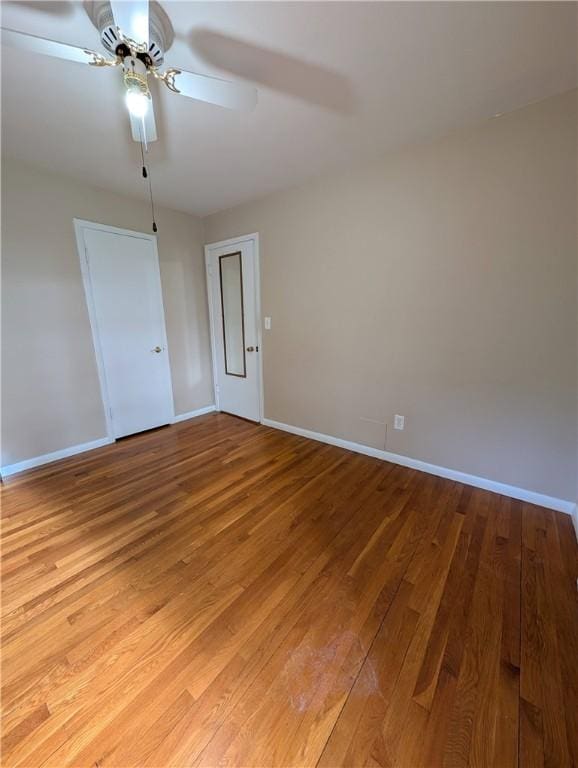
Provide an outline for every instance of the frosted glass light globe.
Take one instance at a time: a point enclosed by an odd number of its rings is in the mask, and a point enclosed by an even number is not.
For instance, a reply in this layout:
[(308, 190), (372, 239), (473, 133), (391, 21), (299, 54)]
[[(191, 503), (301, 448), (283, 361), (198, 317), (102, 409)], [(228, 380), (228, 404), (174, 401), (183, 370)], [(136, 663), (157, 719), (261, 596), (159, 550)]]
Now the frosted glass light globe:
[(144, 118), (148, 110), (149, 104), (149, 99), (141, 90), (128, 90), (126, 94), (126, 103), (130, 114), (137, 118), (141, 119)]

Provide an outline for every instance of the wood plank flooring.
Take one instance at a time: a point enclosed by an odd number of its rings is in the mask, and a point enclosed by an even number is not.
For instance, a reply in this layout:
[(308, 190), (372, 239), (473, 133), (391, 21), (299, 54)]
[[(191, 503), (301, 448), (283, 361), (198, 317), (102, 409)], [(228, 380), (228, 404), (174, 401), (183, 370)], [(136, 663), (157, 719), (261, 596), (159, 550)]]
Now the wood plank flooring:
[(178, 766), (426, 766), (578, 766), (578, 554), (570, 517), (220, 414), (213, 414), (129, 439), (10, 479), (2, 491), (3, 619), (2, 626), (3, 766), (173, 767)]

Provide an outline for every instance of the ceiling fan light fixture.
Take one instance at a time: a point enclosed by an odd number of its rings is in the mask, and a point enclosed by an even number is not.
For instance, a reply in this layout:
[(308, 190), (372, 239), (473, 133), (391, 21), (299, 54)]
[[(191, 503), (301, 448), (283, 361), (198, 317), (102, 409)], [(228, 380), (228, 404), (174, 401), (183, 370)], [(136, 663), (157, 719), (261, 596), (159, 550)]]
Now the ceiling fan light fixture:
[(148, 110), (150, 99), (148, 95), (138, 88), (131, 88), (127, 90), (125, 99), (127, 107), (131, 115), (137, 118), (144, 118)]
[(124, 82), (126, 89), (126, 104), (129, 111), (136, 118), (144, 118), (148, 110), (151, 97), (147, 80), (147, 71), (143, 62), (135, 57), (127, 56), (123, 62), (124, 72)]

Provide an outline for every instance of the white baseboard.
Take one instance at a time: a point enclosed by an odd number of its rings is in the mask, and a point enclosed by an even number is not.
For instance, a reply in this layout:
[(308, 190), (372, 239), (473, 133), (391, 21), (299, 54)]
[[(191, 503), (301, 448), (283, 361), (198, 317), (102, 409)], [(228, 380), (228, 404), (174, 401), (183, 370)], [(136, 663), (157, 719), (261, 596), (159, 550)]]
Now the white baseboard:
[(0, 473), (3, 477), (7, 477), (29, 469), (44, 465), (58, 460), (66, 458), (110, 444), (115, 441), (107, 437), (93, 441), (73, 446), (6, 466), (0, 467)]
[(177, 415), (176, 414), (172, 420), (172, 423), (176, 423), (190, 419), (212, 412), (216, 410), (215, 404), (211, 404), (213, 405), (206, 406), (196, 410)]
[[(359, 453), (442, 477), (544, 507), (572, 515), (576, 505), (572, 502), (534, 492), (447, 468), (427, 463), (416, 459), (367, 446), (339, 438), (267, 419), (263, 419), (262, 423), (267, 426), (350, 450)], [(577, 524), (575, 515), (573, 523)]]

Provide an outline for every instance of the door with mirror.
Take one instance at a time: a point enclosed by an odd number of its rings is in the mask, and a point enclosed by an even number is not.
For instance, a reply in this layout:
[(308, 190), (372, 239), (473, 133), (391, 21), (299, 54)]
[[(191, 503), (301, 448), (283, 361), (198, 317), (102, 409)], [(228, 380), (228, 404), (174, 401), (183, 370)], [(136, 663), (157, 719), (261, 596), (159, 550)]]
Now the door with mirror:
[(257, 422), (261, 420), (260, 392), (260, 341), (258, 313), (258, 270), (255, 239), (251, 238), (206, 246), (208, 290), (209, 295), (216, 398), (217, 409)]

